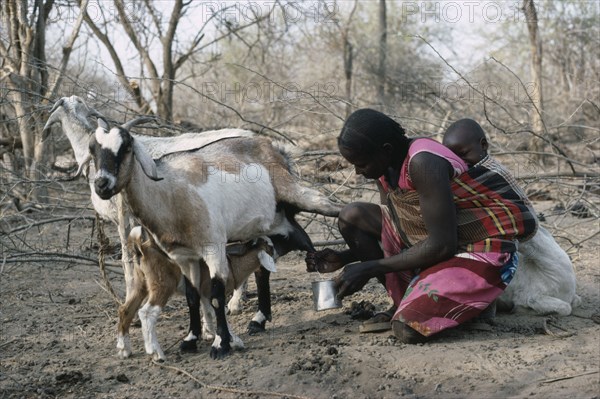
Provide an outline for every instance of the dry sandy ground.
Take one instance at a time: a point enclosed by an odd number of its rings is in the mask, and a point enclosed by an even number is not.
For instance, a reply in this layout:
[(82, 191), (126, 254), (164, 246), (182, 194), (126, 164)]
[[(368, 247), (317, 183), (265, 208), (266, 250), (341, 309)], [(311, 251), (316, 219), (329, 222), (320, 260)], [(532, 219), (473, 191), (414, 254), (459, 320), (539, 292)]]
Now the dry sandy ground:
[[(563, 318), (545, 317), (525, 313), (501, 314), (491, 321), (473, 323), (454, 330), (425, 345), (409, 346), (397, 343), (390, 333), (362, 334), (358, 332), (359, 322), (348, 315), (352, 301), (368, 301), (383, 310), (388, 304), (383, 289), (370, 283), (363, 292), (345, 300), (343, 309), (316, 312), (312, 308), (310, 283), (316, 276), (305, 273), (303, 256), (296, 253), (281, 259), (272, 281), (274, 320), (261, 335), (249, 336), (244, 329), (254, 313), (256, 299), (251, 292), (243, 313), (230, 318), (234, 329), (245, 342), (247, 348), (219, 361), (209, 359), (209, 343), (203, 343), (197, 354), (178, 354), (178, 341), (187, 332), (187, 318), (183, 297), (173, 298), (159, 321), (159, 336), (169, 361), (161, 365), (154, 364), (144, 352), (140, 328), (132, 328), (133, 357), (124, 361), (116, 358), (116, 305), (96, 281), (100, 280), (98, 268), (78, 262), (57, 262), (5, 264), (0, 275), (0, 398), (265, 398), (270, 397), (347, 398), (503, 398), (507, 397), (574, 398), (600, 398), (600, 344), (598, 239), (588, 241), (573, 255), (583, 305), (571, 316)], [(27, 239), (64, 240), (65, 228), (51, 225), (31, 232)], [(77, 229), (89, 241), (91, 222), (73, 224), (71, 234), (73, 238)], [(562, 218), (559, 225), (566, 229), (582, 220)], [(111, 282), (122, 291), (122, 277), (111, 273)], [(73, 239), (72, 243), (93, 257), (93, 251)], [(597, 221), (587, 225), (597, 230)], [(582, 238), (591, 232), (582, 231)]]

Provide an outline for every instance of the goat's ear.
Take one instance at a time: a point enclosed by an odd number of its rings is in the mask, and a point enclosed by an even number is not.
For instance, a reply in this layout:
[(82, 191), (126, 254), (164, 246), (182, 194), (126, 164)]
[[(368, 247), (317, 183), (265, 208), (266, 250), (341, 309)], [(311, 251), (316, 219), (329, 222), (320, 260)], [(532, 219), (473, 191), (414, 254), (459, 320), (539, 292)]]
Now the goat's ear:
[(151, 179), (155, 181), (159, 181), (164, 179), (158, 177), (156, 165), (150, 154), (142, 144), (138, 142), (138, 140), (133, 139), (132, 147), (136, 158), (140, 164), (144, 173)]
[(100, 127), (107, 132), (109, 131), (109, 126), (107, 121), (103, 116), (99, 115), (98, 116), (97, 120), (98, 124), (98, 127)]
[[(75, 177), (79, 177), (82, 173), (85, 170), (92, 159), (92, 155), (89, 151), (86, 156), (79, 166), (79, 167), (75, 175)], [(83, 174), (86, 175), (87, 175), (87, 173)]]

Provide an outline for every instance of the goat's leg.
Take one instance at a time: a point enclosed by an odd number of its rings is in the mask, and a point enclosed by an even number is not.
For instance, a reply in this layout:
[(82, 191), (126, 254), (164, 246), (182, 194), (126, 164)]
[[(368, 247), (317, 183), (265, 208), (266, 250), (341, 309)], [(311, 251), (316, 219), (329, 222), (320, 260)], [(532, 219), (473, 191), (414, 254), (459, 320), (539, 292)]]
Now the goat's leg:
[(134, 273), (133, 257), (127, 245), (131, 224), (129, 218), (126, 214), (126, 210), (128, 207), (124, 202), (123, 195), (119, 194), (116, 199), (117, 207), (117, 212), (118, 232), (121, 244), (122, 260), (126, 290), (126, 301), (128, 300), (134, 288)]
[(147, 308), (145, 320), (142, 325), (145, 341), (145, 348), (147, 353), (153, 356), (153, 360), (164, 361), (166, 358), (159, 344), (156, 328), (156, 324), (162, 308), (165, 306), (168, 300), (175, 291), (177, 286), (176, 280), (170, 280), (167, 275), (163, 275), (161, 279), (149, 283), (151, 288), (148, 303), (143, 307)]
[(223, 244), (216, 247), (213, 246), (204, 252), (206, 254), (205, 260), (210, 274), (211, 288), (210, 286), (211, 298), (211, 304), (215, 313), (217, 326), (215, 339), (212, 345), (210, 356), (214, 359), (221, 359), (228, 355), (232, 348), (232, 340), (235, 346), (243, 346), (242, 342), (237, 336), (232, 336), (227, 322), (226, 313), (226, 300), (225, 296), (226, 290), (226, 283), (230, 275), (228, 262), (225, 250), (225, 240), (221, 241), (214, 240)]
[(145, 349), (147, 354), (152, 355), (154, 360), (165, 360), (165, 356), (158, 342), (156, 331), (156, 323), (160, 314), (161, 306), (155, 305), (151, 305), (148, 301), (139, 311), (140, 321), (141, 321), (145, 344)]
[(201, 296), (200, 300), (200, 304), (202, 312), (202, 339), (206, 341), (212, 340), (215, 338), (216, 328), (216, 316), (209, 297)]
[(255, 316), (250, 322), (248, 326), (248, 333), (251, 335), (265, 331), (265, 325), (267, 320), (270, 321), (272, 320), (270, 292), (270, 273), (268, 270), (261, 266), (259, 270), (255, 272), (255, 276), (257, 288), (258, 300), (258, 310)]
[(231, 349), (231, 338), (225, 312), (225, 284), (219, 277), (213, 277), (211, 280), (211, 302), (215, 312), (217, 324), (217, 327), (215, 339), (212, 345), (210, 356), (214, 359), (221, 359), (228, 355)]
[[(185, 279), (186, 300), (187, 301), (190, 319), (189, 332), (180, 345), (180, 351), (187, 353), (195, 353), (197, 350), (197, 342), (200, 337), (204, 340), (213, 340), (215, 331), (215, 321), (214, 313), (209, 298), (204, 298), (199, 295), (196, 289), (186, 277)], [(200, 310), (202, 307), (202, 319), (200, 316)]]
[(129, 335), (129, 329), (136, 312), (144, 300), (147, 296), (147, 289), (145, 281), (139, 281), (144, 276), (140, 276), (136, 272), (134, 288), (131, 294), (125, 303), (119, 307), (118, 313), (119, 313), (118, 331), (117, 342), (118, 356), (123, 359), (128, 358), (132, 353)]
[(186, 277), (185, 279), (184, 277), (186, 297), (190, 319), (189, 332), (180, 345), (180, 351), (188, 353), (192, 353), (197, 351), (197, 345), (198, 337), (200, 337), (202, 324), (200, 317), (200, 296), (195, 288)]
[(247, 287), (247, 279), (241, 285), (234, 290), (232, 297), (229, 301), (227, 305), (227, 313), (231, 315), (236, 315), (242, 313), (242, 303), (245, 299)]
[(548, 314), (556, 314), (560, 316), (566, 316), (571, 315), (572, 309), (570, 304), (558, 298), (553, 297), (545, 295), (538, 295), (528, 299), (527, 305), (539, 314), (543, 315)]

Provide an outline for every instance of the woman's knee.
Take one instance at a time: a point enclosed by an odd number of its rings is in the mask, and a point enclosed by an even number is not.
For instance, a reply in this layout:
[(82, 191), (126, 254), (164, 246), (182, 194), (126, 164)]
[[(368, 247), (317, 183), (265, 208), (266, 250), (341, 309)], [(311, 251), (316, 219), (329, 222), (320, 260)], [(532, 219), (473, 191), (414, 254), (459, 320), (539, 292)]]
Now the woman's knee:
[(346, 205), (341, 211), (338, 218), (338, 225), (339, 229), (342, 234), (346, 231), (353, 230), (359, 230), (373, 234), (378, 234), (381, 230), (381, 210), (379, 206), (371, 203), (356, 202)]

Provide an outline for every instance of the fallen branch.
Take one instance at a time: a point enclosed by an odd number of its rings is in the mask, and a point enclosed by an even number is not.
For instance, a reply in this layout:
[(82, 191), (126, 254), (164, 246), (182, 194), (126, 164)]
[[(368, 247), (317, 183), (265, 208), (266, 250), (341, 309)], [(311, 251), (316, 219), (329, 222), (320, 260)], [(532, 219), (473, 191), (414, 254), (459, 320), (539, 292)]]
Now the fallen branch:
[(572, 246), (567, 249), (567, 251), (575, 247), (578, 247), (583, 243), (597, 236), (600, 232), (600, 230), (599, 230), (587, 237), (580, 241), (576, 243), (572, 243)]
[[(544, 331), (544, 333), (553, 337), (560, 338), (567, 338), (576, 335), (576, 333), (572, 332), (568, 332), (568, 331), (554, 324), (548, 323), (548, 319), (544, 319), (542, 327)], [(551, 331), (548, 327), (548, 324), (551, 324), (552, 326), (557, 328), (563, 331), (565, 333), (555, 333)]]
[(567, 376), (550, 379), (544, 380), (538, 381), (543, 384), (555, 382), (578, 377), (582, 376), (595, 374), (600, 372), (597, 370), (589, 372), (588, 372)]

